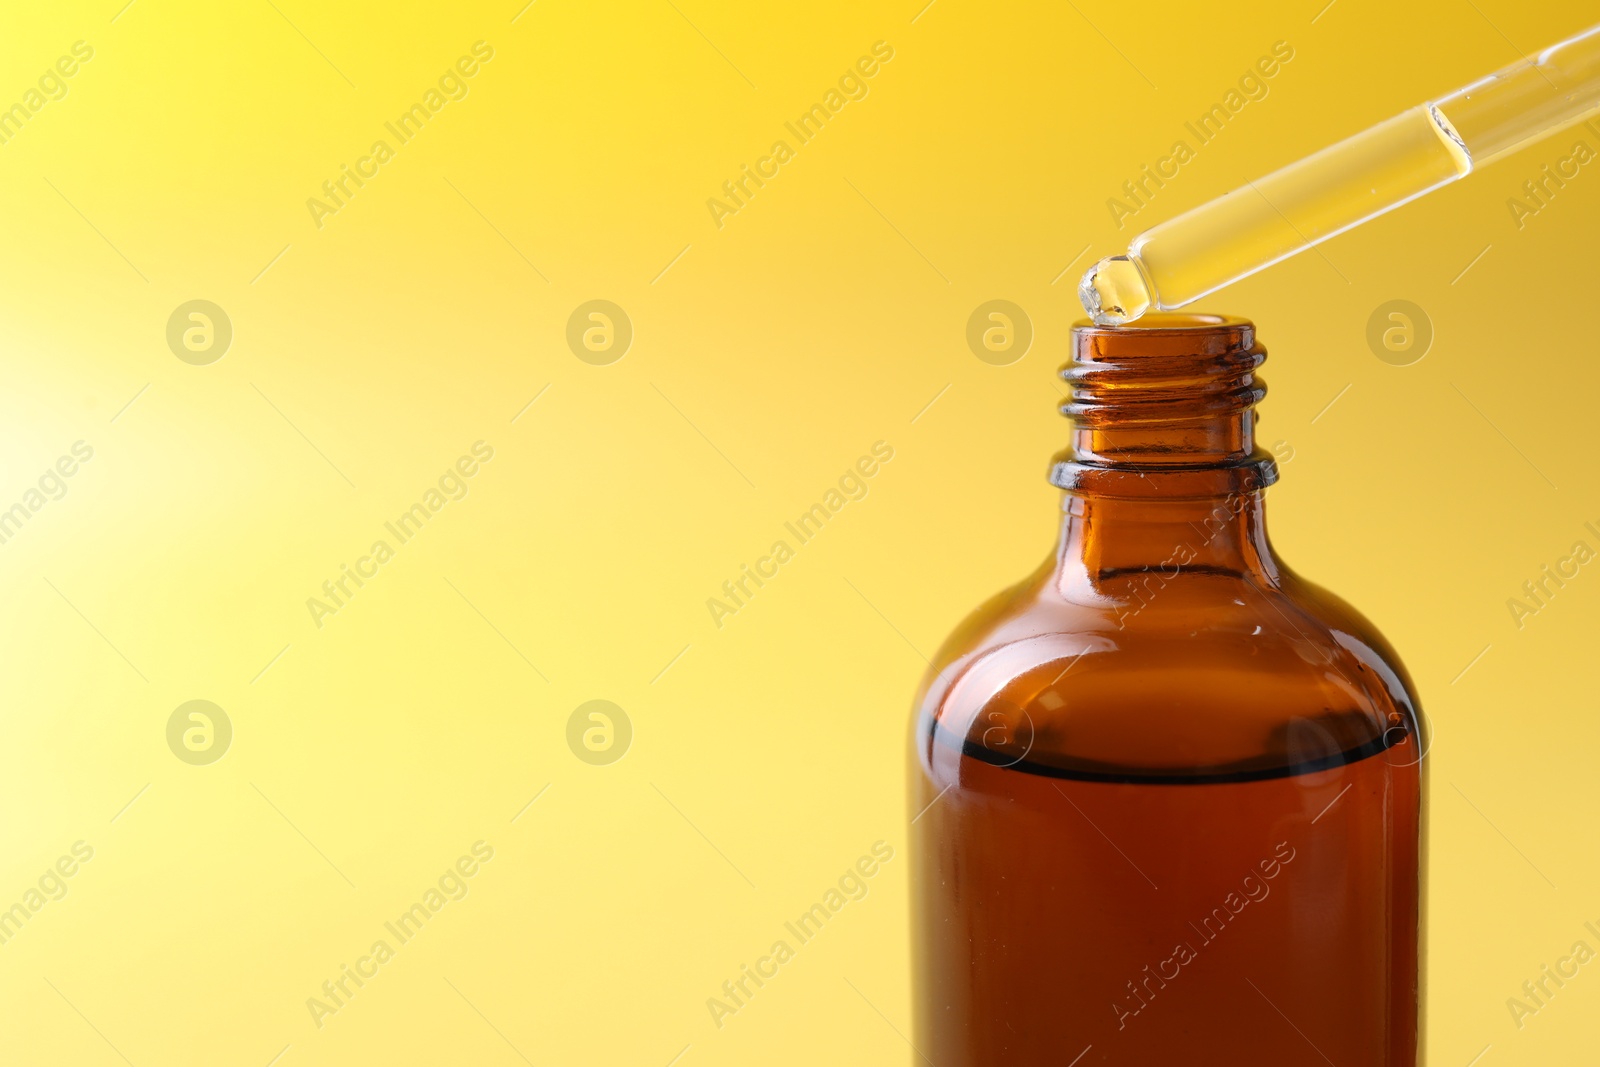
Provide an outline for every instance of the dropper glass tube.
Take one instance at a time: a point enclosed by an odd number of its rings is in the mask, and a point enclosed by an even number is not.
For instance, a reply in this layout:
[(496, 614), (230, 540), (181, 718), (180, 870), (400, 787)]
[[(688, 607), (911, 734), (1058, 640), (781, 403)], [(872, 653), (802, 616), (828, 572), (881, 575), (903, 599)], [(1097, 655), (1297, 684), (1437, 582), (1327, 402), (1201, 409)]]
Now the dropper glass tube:
[(1130, 323), (1151, 310), (1174, 310), (1462, 177), (1474, 169), (1600, 112), (1600, 25), (1431, 103), (1421, 105), (1137, 235), (1125, 255), (1102, 259), (1084, 275), (1078, 292), (1093, 322), (1103, 326)]

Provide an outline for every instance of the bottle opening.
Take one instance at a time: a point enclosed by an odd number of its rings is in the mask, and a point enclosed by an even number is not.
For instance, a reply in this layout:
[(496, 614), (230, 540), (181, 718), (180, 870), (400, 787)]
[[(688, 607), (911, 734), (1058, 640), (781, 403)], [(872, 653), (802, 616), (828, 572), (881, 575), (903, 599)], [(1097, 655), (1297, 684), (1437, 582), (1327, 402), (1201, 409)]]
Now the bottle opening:
[[(1210, 314), (1191, 314), (1163, 312), (1148, 314), (1137, 321), (1129, 322), (1113, 328), (1120, 330), (1201, 330), (1226, 325), (1231, 321), (1242, 322), (1246, 320), (1231, 320), (1226, 316)], [(1086, 327), (1101, 325), (1080, 321), (1080, 325)]]
[(1247, 330), (1253, 334), (1254, 326), (1249, 320), (1233, 316), (1207, 313), (1152, 312), (1135, 321), (1116, 324), (1097, 323), (1090, 320), (1080, 320), (1073, 325), (1073, 332), (1075, 339), (1080, 335), (1110, 337), (1168, 332), (1191, 333), (1224, 330)]

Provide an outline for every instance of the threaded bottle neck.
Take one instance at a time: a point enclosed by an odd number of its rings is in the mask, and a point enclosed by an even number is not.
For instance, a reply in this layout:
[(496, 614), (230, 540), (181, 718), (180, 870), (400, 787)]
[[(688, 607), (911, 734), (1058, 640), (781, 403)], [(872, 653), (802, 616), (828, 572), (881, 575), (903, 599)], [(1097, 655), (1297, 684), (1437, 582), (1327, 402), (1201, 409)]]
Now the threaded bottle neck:
[(1072, 330), (1072, 361), (1059, 372), (1071, 390), (1060, 411), (1073, 421), (1072, 446), (1055, 458), (1051, 481), (1069, 492), (1141, 499), (1221, 496), (1261, 489), (1277, 480), (1275, 462), (1255, 445), (1256, 406), (1267, 390), (1255, 371), (1267, 356), (1250, 321), (1216, 315), (1148, 315), (1132, 326), (1108, 327), (1080, 324)]

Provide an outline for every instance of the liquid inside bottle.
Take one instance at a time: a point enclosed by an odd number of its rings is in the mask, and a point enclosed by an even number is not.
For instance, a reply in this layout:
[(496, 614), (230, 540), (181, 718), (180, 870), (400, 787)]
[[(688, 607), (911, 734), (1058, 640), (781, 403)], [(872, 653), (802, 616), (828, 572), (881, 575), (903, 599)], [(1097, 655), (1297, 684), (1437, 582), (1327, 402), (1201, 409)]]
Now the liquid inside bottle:
[(917, 1050), (940, 1067), (1194, 1064), (1413, 1067), (1419, 1059), (1424, 741), (1409, 681), (1388, 643), (1348, 605), (1297, 576), (1278, 560), (1265, 536), (1262, 492), (1277, 476), (1272, 460), (1254, 447), (1254, 405), (1265, 392), (1253, 371), (1265, 355), (1242, 320), (1156, 315), (1136, 329), (1078, 328), (1070, 368), (1074, 446), (1057, 459), (1053, 480), (1067, 491), (1058, 551), (1033, 576), (978, 609), (939, 652), (919, 697), (913, 730), (912, 796)]

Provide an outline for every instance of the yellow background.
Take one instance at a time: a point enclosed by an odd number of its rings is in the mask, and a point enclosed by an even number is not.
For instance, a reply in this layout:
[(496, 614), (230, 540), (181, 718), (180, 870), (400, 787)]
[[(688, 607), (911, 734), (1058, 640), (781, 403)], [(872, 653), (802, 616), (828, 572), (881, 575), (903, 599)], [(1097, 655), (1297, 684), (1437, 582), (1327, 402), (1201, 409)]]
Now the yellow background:
[[(0, 907), (10, 906), (79, 839), (95, 854), (0, 952), (0, 1060), (8, 1064), (765, 1064), (910, 1062), (903, 737), (922, 661), (967, 610), (1044, 557), (1059, 517), (1045, 465), (1068, 431), (1053, 409), (1081, 269), (1149, 224), (1585, 27), (1594, 13), (1579, 2), (1127, 4), (835, 3), (780, 7), (687, 0), (430, 5), (100, 0), (11, 6), (0, 42), (0, 104), (17, 100), (79, 39), (95, 54), (0, 152), (0, 508), (16, 503), (78, 439), (95, 454), (0, 550), (4, 667), (0, 680)], [(1600, 578), (1587, 568), (1519, 631), (1505, 602), (1600, 523), (1590, 311), (1600, 178), (1587, 168), (1519, 231), (1505, 202), (1587, 130), (1541, 145), (1204, 302), (1255, 319), (1272, 354), (1262, 437), (1293, 447), (1269, 510), (1285, 558), (1367, 611), (1403, 653), (1434, 722), (1428, 1027), (1433, 1064), (1578, 1064), (1593, 1056), (1600, 976), (1586, 969), (1519, 1031), (1504, 1003), (1600, 921), (1594, 637)], [(719, 1030), (705, 1003), (880, 839), (896, 850), (870, 887)], [(1125, 230), (1104, 204), (1281, 39), (1296, 56)], [(745, 608), (716, 628), (705, 603), (881, 439), (895, 457)], [(895, 49), (868, 87), (720, 229), (705, 204), (880, 39)], [(321, 629), (305, 604), (480, 439), (495, 459)], [(305, 1004), (479, 839), (495, 856), (341, 1011), (316, 1026)], [(320, 230), (305, 204), (480, 39), (495, 57)], [(1426, 358), (1406, 368), (1380, 362), (1364, 341), (1372, 309), (1399, 297), (1424, 307), (1437, 334)], [(969, 313), (995, 297), (1017, 302), (1033, 320), (1033, 348), (1009, 367), (981, 363), (963, 338)], [(624, 307), (636, 334), (623, 360), (595, 367), (567, 349), (567, 316), (595, 297)], [(225, 308), (235, 339), (220, 362), (192, 367), (166, 347), (167, 317), (197, 297)], [(166, 747), (168, 716), (194, 698), (225, 708), (235, 736), (221, 761), (190, 767)], [(591, 767), (567, 748), (567, 717), (592, 698), (622, 706), (635, 734), (620, 762)], [(1240, 1027), (1274, 1023), (1241, 1003)]]

